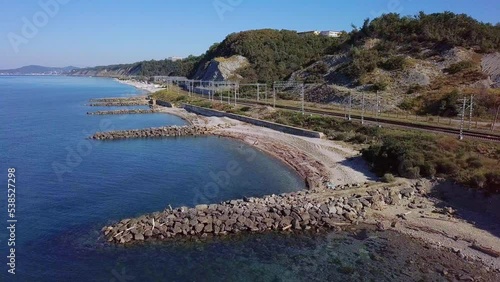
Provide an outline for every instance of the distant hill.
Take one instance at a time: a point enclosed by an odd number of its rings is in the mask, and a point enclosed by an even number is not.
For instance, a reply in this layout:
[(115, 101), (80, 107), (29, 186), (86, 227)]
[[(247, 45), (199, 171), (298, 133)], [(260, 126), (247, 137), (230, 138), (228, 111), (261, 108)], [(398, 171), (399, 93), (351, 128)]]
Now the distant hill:
[(109, 77), (132, 76), (160, 76), (164, 75), (177, 76), (188, 76), (193, 69), (195, 64), (199, 61), (200, 57), (190, 56), (180, 60), (175, 60), (175, 61), (167, 59), (163, 60), (156, 60), (144, 61), (128, 64), (121, 64), (105, 66), (99, 66), (72, 70), (67, 74), (78, 76), (98, 76)]
[(71, 66), (63, 67), (48, 67), (36, 65), (30, 65), (28, 66), (24, 66), (16, 69), (12, 69), (0, 70), (0, 75), (59, 75), (67, 73), (73, 70), (78, 69), (78, 67)]

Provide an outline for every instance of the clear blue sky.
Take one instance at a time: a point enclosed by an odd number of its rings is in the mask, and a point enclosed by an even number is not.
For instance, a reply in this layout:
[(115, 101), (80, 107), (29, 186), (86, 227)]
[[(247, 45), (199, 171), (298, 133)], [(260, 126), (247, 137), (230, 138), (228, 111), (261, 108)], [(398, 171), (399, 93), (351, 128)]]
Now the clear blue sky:
[[(163, 59), (169, 56), (186, 56), (190, 54), (198, 55), (204, 52), (212, 43), (222, 41), (227, 34), (244, 30), (266, 28), (301, 30), (350, 30), (351, 23), (359, 26), (366, 17), (372, 18), (386, 12), (397, 12), (403, 15), (412, 15), (422, 10), (427, 13), (439, 12), (448, 10), (457, 13), (466, 13), (483, 22), (496, 23), (500, 21), (500, 2), (496, 0), (353, 0), (346, 1), (316, 0), (144, 0), (0, 0), (0, 69), (12, 68), (32, 64), (51, 66), (75, 65), (79, 67), (120, 63), (129, 63), (142, 60)], [(48, 14), (39, 3), (58, 3), (56, 7), (52, 4)], [(27, 26), (23, 19), (32, 24), (38, 30), (34, 31), (23, 27)]]

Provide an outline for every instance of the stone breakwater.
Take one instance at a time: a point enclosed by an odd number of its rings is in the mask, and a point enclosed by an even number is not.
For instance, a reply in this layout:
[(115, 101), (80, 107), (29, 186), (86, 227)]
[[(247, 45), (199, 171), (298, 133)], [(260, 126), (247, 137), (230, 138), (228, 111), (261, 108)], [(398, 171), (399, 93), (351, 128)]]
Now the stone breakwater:
[(89, 106), (131, 106), (144, 105), (148, 105), (150, 101), (146, 100), (136, 100), (134, 101), (130, 101), (110, 102), (94, 102), (87, 105)]
[(91, 102), (119, 102), (136, 101), (140, 101), (147, 100), (147, 96), (135, 96), (133, 97), (120, 97), (102, 98), (95, 98), (88, 100)]
[(172, 137), (181, 136), (192, 136), (211, 135), (213, 131), (219, 129), (229, 127), (229, 125), (221, 124), (222, 125), (206, 126), (175, 126), (161, 127), (141, 129), (130, 130), (126, 130), (103, 132), (98, 132), (91, 136), (90, 139), (103, 140), (123, 139), (130, 138)]
[(112, 115), (131, 114), (143, 114), (156, 113), (159, 111), (155, 109), (132, 109), (130, 110), (121, 110), (103, 111), (87, 112), (88, 115)]
[(133, 97), (128, 97), (106, 98), (99, 98), (91, 99), (89, 100), (90, 104), (87, 105), (91, 106), (125, 106), (144, 105), (148, 105), (149, 101), (148, 97), (144, 96), (135, 96)]
[(153, 213), (130, 219), (125, 219), (110, 226), (106, 226), (101, 229), (108, 242), (123, 244), (141, 241), (167, 240), (173, 238), (200, 238), (211, 236), (234, 234), (242, 232), (290, 231), (330, 229), (340, 229), (344, 226), (366, 220), (369, 209), (381, 209), (384, 205), (397, 204), (404, 200), (409, 201), (414, 197), (415, 192), (414, 188), (390, 188), (386, 187), (364, 192), (353, 191), (348, 195), (332, 195), (330, 191), (304, 191), (267, 196), (260, 198), (247, 198), (223, 202), (218, 204), (198, 205), (194, 208), (182, 207)]

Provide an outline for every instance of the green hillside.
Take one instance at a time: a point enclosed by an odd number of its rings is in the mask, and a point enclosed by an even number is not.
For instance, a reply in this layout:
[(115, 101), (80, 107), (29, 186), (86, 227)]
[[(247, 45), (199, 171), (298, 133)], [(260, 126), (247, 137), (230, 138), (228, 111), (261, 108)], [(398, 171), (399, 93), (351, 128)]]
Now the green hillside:
[(268, 81), (282, 80), (286, 78), (293, 72), (326, 54), (331, 47), (337, 45), (339, 41), (338, 39), (321, 36), (309, 35), (301, 35), (294, 31), (282, 30), (263, 29), (246, 31), (230, 34), (219, 44), (214, 44), (204, 55), (198, 66), (204, 64), (217, 57), (229, 57), (233, 55), (241, 55), (247, 58), (251, 65), (239, 72), (244, 77), (246, 81), (259, 81), (263, 82)]

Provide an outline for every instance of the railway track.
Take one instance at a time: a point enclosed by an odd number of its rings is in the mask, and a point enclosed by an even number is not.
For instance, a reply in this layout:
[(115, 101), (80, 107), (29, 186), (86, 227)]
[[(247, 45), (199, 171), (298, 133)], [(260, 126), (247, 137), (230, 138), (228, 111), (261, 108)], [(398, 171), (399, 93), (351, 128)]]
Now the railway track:
[[(458, 129), (436, 126), (410, 123), (402, 121), (389, 120), (366, 116), (362, 118), (367, 122), (393, 126), (404, 128), (415, 129), (425, 131), (441, 133), (460, 136), (460, 130)], [(463, 130), (463, 136), (469, 138), (486, 140), (489, 141), (500, 142), (500, 136), (498, 135), (478, 132), (467, 130)], [(344, 118), (346, 114), (317, 109), (304, 108), (304, 112), (318, 114), (328, 116)], [(276, 108), (300, 112), (303, 110), (299, 107), (287, 106), (283, 105), (276, 105)], [(239, 101), (238, 104), (251, 106), (254, 105), (264, 105), (271, 106), (267, 103), (246, 101)], [(362, 116), (351, 114), (351, 118), (354, 119), (361, 120)]]

